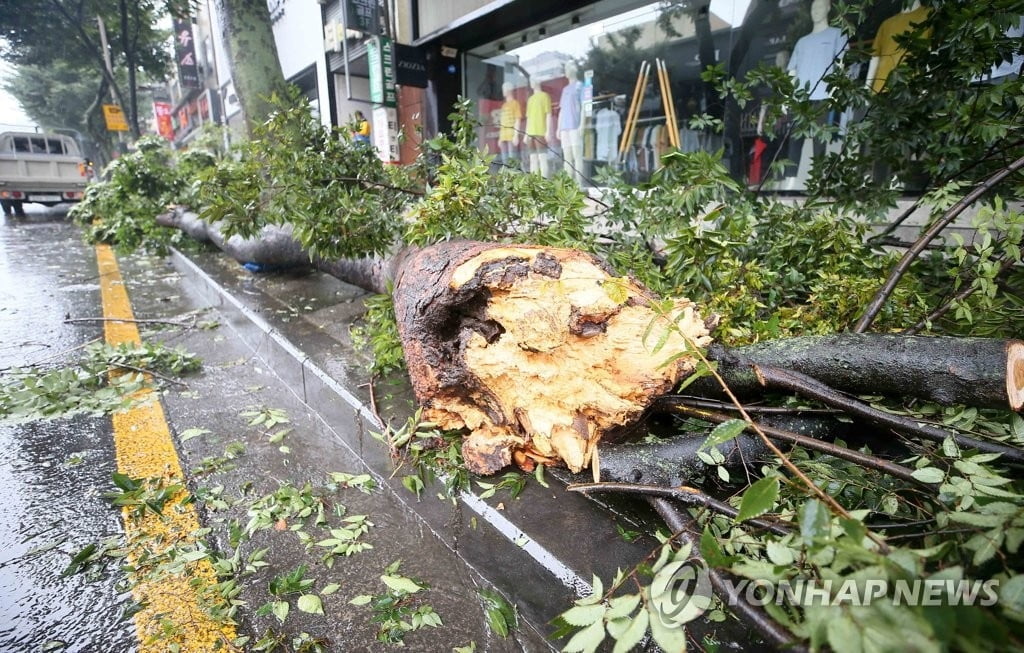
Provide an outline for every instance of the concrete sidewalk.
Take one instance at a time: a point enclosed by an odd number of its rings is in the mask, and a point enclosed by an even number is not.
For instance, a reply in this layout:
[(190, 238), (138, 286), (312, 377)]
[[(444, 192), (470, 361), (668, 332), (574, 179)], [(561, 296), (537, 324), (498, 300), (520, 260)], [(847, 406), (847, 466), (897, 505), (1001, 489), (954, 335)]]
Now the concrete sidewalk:
[[(459, 561), (506, 597), (519, 611), (523, 636), (519, 638), (524, 650), (562, 646), (564, 642), (540, 643), (552, 630), (551, 620), (588, 591), (593, 574), (610, 581), (618, 568), (630, 569), (655, 549), (656, 541), (645, 536), (628, 543), (616, 528), (646, 532), (659, 523), (644, 503), (631, 501), (602, 503), (565, 491), (565, 482), (573, 480), (564, 470), (547, 475), (548, 489), (530, 478), (519, 498), (511, 501), (505, 493), (483, 500), (475, 483), (454, 502), (439, 499), (440, 484), (425, 489), (420, 500), (400, 483), (407, 470), (397, 471), (385, 447), (369, 434), (383, 429), (374, 407), (383, 419), (400, 426), (412, 413), (415, 405), (405, 377), (375, 380), (372, 403), (367, 355), (352, 349), (348, 328), (362, 315), (365, 292), (319, 272), (252, 273), (221, 253), (184, 254), (174, 251), (171, 260), (194, 304), (214, 307), (249, 350), (272, 370), (314, 417), (317, 432), (323, 443), (347, 449), (379, 482), (399, 510), (451, 550)], [(692, 634), (697, 642), (707, 632), (720, 631), (722, 624), (695, 625)]]

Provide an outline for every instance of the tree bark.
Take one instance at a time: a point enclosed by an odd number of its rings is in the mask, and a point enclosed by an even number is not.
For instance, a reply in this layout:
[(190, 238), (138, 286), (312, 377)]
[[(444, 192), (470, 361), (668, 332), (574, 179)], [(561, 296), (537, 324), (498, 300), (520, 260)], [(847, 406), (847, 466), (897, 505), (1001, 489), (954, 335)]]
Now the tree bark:
[[(826, 336), (809, 336), (775, 340), (733, 350), (715, 344), (709, 350), (709, 358), (718, 362), (718, 371), (734, 393), (740, 397), (762, 396), (766, 390), (756, 371), (757, 366), (780, 368), (804, 374), (840, 391), (856, 394), (879, 394), (898, 397), (913, 397), (946, 405), (963, 404), (1020, 411), (1024, 405), (1024, 341), (975, 338), (906, 336), (882, 334), (839, 334)], [(689, 387), (688, 392), (702, 396), (721, 396), (721, 391), (711, 378), (702, 378)]]
[(245, 119), (247, 130), (251, 136), (253, 126), (262, 123), (273, 110), (269, 100), (274, 93), (280, 94), (285, 88), (285, 82), (280, 65), (267, 2), (263, 0), (217, 0), (216, 7), (222, 28), (222, 35), (227, 48), (234, 85)]

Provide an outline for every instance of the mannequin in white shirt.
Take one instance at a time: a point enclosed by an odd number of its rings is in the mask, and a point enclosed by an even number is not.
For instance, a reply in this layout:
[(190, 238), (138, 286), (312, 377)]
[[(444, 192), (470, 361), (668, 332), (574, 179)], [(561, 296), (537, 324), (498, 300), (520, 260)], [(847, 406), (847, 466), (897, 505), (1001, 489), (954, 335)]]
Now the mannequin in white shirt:
[(564, 170), (579, 183), (582, 178), (583, 154), (582, 132), (581, 128), (582, 118), (582, 89), (578, 77), (578, 69), (574, 63), (570, 62), (564, 66), (564, 72), (569, 82), (562, 90), (559, 103), (559, 114), (557, 127), (559, 140), (561, 144)]
[[(811, 103), (823, 103), (831, 97), (831, 92), (824, 79), (840, 60), (847, 47), (847, 39), (838, 28), (829, 26), (830, 0), (813, 0), (810, 7), (812, 26), (811, 32), (803, 36), (797, 41), (789, 58), (787, 69), (792, 76), (797, 87), (807, 89)], [(790, 137), (789, 159), (799, 165), (805, 139)], [(826, 146), (825, 141), (814, 140), (812, 157), (818, 158), (824, 154)], [(818, 107), (821, 113), (820, 123), (828, 119), (823, 107)], [(796, 175), (798, 171), (791, 167), (786, 176)]]

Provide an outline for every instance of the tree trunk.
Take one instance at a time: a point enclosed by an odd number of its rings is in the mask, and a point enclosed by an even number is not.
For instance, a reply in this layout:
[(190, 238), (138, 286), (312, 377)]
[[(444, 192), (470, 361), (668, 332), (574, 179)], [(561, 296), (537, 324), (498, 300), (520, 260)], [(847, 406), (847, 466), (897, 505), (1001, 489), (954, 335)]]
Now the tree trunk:
[[(618, 277), (600, 260), (575, 250), (456, 241), (421, 249), (403, 248), (389, 258), (330, 261), (310, 259), (287, 225), (264, 227), (259, 238), (224, 237), (217, 227), (181, 210), (158, 216), (159, 224), (180, 228), (199, 240), (209, 240), (238, 261), (278, 265), (311, 266), (370, 291), (384, 292), (393, 280), (395, 312), (412, 386), (428, 420), (445, 429), (468, 428), (462, 449), (468, 470), (488, 475), (514, 462), (528, 470), (536, 463), (563, 463), (575, 472), (589, 466), (599, 473), (597, 443), (625, 439), (648, 408), (695, 368), (688, 342), (706, 346), (714, 320), (702, 320), (689, 300), (675, 300), (668, 313), (645, 288), (629, 278)], [(956, 404), (1019, 410), (1024, 399), (1024, 341), (866, 334), (842, 334), (777, 340), (734, 350), (711, 344), (707, 354), (733, 392), (742, 397), (760, 397), (771, 391), (839, 398), (829, 404), (884, 429), (942, 442), (951, 432), (873, 408), (842, 393), (881, 394)], [(788, 427), (763, 426), (771, 438), (818, 450), (904, 477), (904, 469), (883, 469), (880, 462), (856, 459), (863, 454), (809, 441), (807, 436), (822, 437), (822, 421), (801, 416)], [(1009, 461), (1024, 461), (1024, 452), (1015, 447), (956, 434), (961, 446), (1003, 454)], [(640, 461), (655, 455), (644, 449), (617, 452), (612, 477), (624, 481)], [(721, 390), (709, 376), (688, 385), (686, 393), (707, 397), (721, 396)], [(735, 455), (759, 456), (761, 442), (741, 435)], [(648, 466), (654, 476), (693, 471), (677, 465), (671, 469)], [(691, 460), (695, 443), (682, 445)]]
[(649, 403), (669, 390), (695, 367), (690, 356), (670, 357), (689, 348), (686, 339), (702, 347), (710, 342), (708, 328), (688, 299), (677, 300), (667, 316), (654, 308), (652, 294), (633, 280), (617, 278), (604, 262), (576, 250), (452, 241), (418, 251), (405, 262), (397, 278), (394, 297), (398, 327), (414, 392), (425, 408), (424, 417), (445, 429), (468, 428), (471, 432), (463, 441), (463, 458), (469, 471), (484, 474), (494, 473), (515, 460), (522, 465), (562, 461), (576, 473), (597, 459), (597, 444), (604, 437), (613, 437), (638, 419)]
[(216, 5), (229, 58), (234, 85), (245, 119), (248, 133), (252, 135), (252, 127), (263, 122), (273, 110), (269, 100), (274, 93), (280, 94), (286, 88), (280, 65), (267, 2), (263, 0), (217, 0)]
[[(963, 404), (1020, 411), (1024, 405), (1024, 341), (975, 338), (906, 336), (882, 334), (840, 334), (825, 336), (808, 336), (769, 341), (732, 351), (716, 344), (709, 351), (709, 357), (719, 362), (718, 371), (734, 393), (741, 397), (762, 396), (766, 390), (757, 373), (757, 366), (780, 368), (805, 374), (835, 389), (854, 394), (880, 394), (899, 397), (913, 397), (946, 405)], [(689, 392), (703, 396), (721, 396), (721, 391), (712, 379), (702, 378), (689, 387)]]

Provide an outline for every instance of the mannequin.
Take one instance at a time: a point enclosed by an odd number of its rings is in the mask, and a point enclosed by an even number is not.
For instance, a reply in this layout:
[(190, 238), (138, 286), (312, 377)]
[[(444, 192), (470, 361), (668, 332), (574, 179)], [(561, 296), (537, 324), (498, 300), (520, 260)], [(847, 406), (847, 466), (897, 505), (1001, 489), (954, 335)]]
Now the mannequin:
[(578, 79), (578, 69), (574, 63), (570, 62), (564, 66), (564, 72), (569, 82), (562, 90), (559, 103), (558, 135), (562, 148), (564, 170), (578, 182), (582, 182), (583, 144), (581, 125), (581, 107), (582, 87)]
[(550, 173), (547, 149), (547, 135), (549, 131), (552, 106), (551, 98), (542, 88), (540, 80), (535, 79), (530, 82), (533, 92), (526, 102), (526, 133), (529, 142), (530, 156), (530, 172), (538, 173), (545, 177), (549, 177)]
[(500, 109), (499, 128), (499, 147), (501, 154), (501, 162), (507, 165), (515, 158), (519, 147), (523, 116), (520, 102), (514, 98), (514, 86), (507, 82), (501, 87), (505, 100)]
[(924, 22), (930, 13), (929, 9), (921, 6), (919, 1), (915, 0), (906, 10), (885, 20), (879, 28), (873, 43), (872, 49), (873, 55), (868, 68), (867, 81), (868, 86), (877, 93), (882, 91), (890, 74), (899, 64), (905, 54), (901, 46), (896, 42), (895, 37), (912, 30), (916, 26)]
[[(823, 78), (832, 72), (846, 50), (847, 40), (839, 28), (830, 26), (828, 21), (831, 8), (831, 0), (813, 0), (810, 7), (812, 30), (797, 41), (791, 54), (786, 68), (793, 77), (797, 86), (809, 90), (809, 100), (814, 104), (819, 117), (819, 123), (824, 123), (828, 117), (822, 103), (831, 97), (831, 92)], [(788, 158), (796, 164), (789, 169), (787, 176), (796, 176), (802, 158), (804, 138), (791, 138)], [(812, 157), (817, 158), (824, 154), (826, 146), (825, 141), (814, 139)]]
[(825, 76), (832, 72), (847, 46), (847, 40), (839, 29), (828, 24), (831, 0), (812, 0), (810, 11), (813, 26), (811, 32), (800, 38), (796, 43), (789, 59), (787, 69), (794, 78), (797, 85), (809, 89), (811, 101), (825, 100), (831, 96), (831, 92), (824, 80)]

